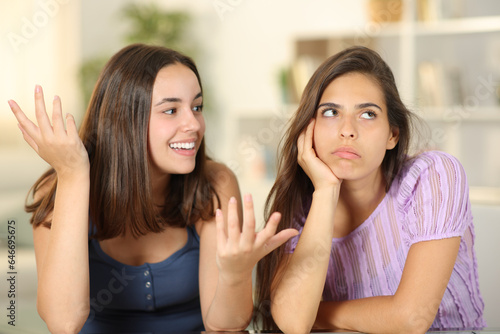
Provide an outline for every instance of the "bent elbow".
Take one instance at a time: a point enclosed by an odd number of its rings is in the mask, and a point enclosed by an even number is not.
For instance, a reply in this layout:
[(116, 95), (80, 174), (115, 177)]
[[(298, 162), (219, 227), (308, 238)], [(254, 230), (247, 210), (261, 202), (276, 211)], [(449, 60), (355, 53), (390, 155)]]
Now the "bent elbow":
[(276, 324), (283, 333), (292, 334), (299, 334), (310, 333), (314, 323), (313, 321), (309, 321), (298, 315), (290, 318), (285, 318), (278, 316), (274, 316), (274, 320)]
[(432, 322), (422, 321), (416, 321), (418, 322), (413, 321), (409, 321), (404, 327), (402, 332), (410, 334), (422, 334), (427, 332), (432, 324)]
[(435, 317), (435, 313), (418, 311), (419, 310), (408, 310), (404, 316), (400, 320), (401, 328), (401, 332), (412, 334), (417, 334), (426, 333), (429, 329), (433, 322)]
[(62, 323), (64, 322), (60, 322), (56, 323), (51, 323), (53, 324), (46, 323), (47, 325), (48, 330), (53, 334), (74, 334), (79, 333), (79, 332), (83, 326), (84, 323), (74, 323), (70, 322)]
[(205, 321), (204, 326), (206, 331), (223, 332), (236, 332), (243, 331), (247, 329), (251, 322), (251, 318), (249, 319), (243, 319), (243, 317), (241, 317), (239, 323), (229, 327), (219, 326), (209, 321)]
[(283, 333), (292, 334), (306, 334), (311, 332), (312, 326), (313, 325), (309, 326), (307, 324), (303, 323), (293, 322), (295, 323), (291, 323), (277, 324), (279, 328)]
[(68, 312), (51, 312), (39, 306), (37, 302), (37, 309), (38, 313), (41, 318), (45, 323), (50, 333), (57, 334), (72, 334), (77, 333), (81, 330), (85, 323), (89, 315), (90, 311), (90, 305), (84, 305), (82, 309), (78, 311)]

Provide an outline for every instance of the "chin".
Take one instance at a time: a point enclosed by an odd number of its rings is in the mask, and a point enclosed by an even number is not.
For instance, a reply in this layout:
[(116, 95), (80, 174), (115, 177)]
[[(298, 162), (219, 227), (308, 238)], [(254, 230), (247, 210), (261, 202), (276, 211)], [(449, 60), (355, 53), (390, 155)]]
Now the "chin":
[(176, 168), (171, 169), (171, 174), (189, 174), (194, 171), (195, 167), (195, 164), (188, 166), (176, 166)]
[(360, 176), (356, 174), (356, 170), (352, 165), (340, 164), (336, 164), (333, 166), (329, 166), (332, 171), (337, 178), (341, 180), (353, 180)]

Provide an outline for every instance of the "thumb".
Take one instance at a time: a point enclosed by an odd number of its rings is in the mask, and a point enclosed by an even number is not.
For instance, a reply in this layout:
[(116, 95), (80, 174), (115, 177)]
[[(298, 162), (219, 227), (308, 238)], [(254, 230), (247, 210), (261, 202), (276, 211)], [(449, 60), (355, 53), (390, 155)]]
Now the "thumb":
[(276, 234), (267, 241), (264, 247), (264, 252), (265, 252), (262, 257), (266, 256), (268, 254), (286, 242), (291, 238), (298, 235), (299, 231), (295, 229), (291, 228), (283, 230)]

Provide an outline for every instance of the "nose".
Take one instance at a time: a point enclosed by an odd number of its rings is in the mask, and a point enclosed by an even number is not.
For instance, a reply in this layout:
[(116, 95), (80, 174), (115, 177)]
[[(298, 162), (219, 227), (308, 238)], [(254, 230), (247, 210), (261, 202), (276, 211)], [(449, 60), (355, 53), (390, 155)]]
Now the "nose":
[(341, 122), (339, 132), (341, 138), (346, 139), (353, 139), (357, 138), (357, 132), (356, 127), (354, 123), (356, 123), (349, 117), (345, 117)]
[[(183, 112), (183, 116), (181, 122), (181, 127), (182, 131), (187, 132), (195, 132), (199, 130), (201, 126), (200, 122), (196, 116), (195, 117), (195, 112), (188, 108), (185, 108), (187, 109)], [(198, 117), (202, 117), (204, 116), (200, 116)]]

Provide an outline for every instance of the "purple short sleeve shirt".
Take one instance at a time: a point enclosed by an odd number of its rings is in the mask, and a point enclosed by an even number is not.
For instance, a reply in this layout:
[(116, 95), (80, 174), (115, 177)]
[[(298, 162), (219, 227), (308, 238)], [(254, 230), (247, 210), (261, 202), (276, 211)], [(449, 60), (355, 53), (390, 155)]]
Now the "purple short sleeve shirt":
[[(486, 326), (483, 316), (484, 305), (479, 289), (476, 258), (474, 248), (474, 230), (469, 198), (469, 191), (465, 173), (457, 159), (445, 153), (436, 151), (428, 151), (408, 160), (382, 201), (366, 221), (344, 238), (333, 238), (329, 266), (323, 294), (324, 301), (338, 301), (385, 295), (393, 295), (398, 287), (409, 249), (414, 243), (460, 236), (461, 242), (457, 259), (450, 279), (431, 329), (453, 328), (474, 328)], [(288, 249), (293, 252), (301, 234), (289, 242)], [(300, 232), (305, 222), (304, 216), (295, 226)]]

